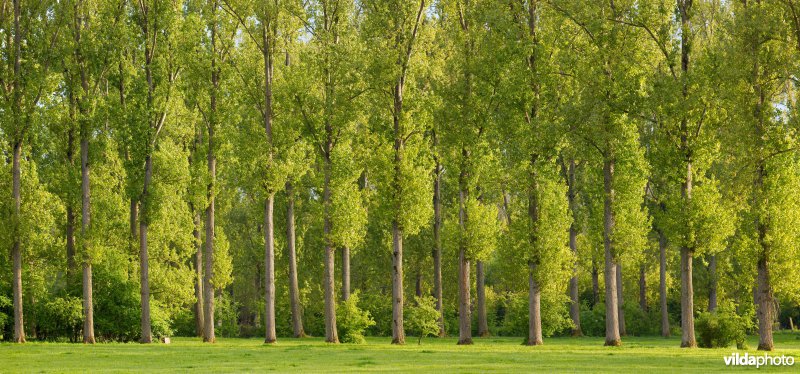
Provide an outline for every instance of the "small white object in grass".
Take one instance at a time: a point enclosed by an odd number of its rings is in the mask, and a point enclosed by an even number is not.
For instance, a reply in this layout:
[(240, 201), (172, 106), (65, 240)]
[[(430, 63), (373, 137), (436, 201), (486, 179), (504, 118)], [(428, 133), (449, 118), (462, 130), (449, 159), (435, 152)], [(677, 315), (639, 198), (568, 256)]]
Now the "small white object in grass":
[(161, 339), (162, 343), (166, 344), (170, 344), (171, 342), (170, 338), (168, 337), (162, 337)]

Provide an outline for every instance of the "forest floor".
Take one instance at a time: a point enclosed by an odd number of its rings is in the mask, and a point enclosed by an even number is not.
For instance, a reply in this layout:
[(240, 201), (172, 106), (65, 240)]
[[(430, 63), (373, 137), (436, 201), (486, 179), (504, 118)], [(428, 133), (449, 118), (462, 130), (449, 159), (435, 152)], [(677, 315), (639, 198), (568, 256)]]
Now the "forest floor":
[[(419, 346), (416, 339), (409, 338), (406, 346), (392, 346), (389, 338), (368, 338), (365, 345), (327, 345), (321, 338), (281, 339), (275, 345), (264, 345), (260, 339), (219, 339), (218, 344), (210, 345), (191, 338), (174, 338), (171, 344), (155, 344), (149, 345), (112, 343), (89, 346), (81, 344), (33, 342), (22, 345), (0, 344), (0, 372), (173, 372), (313, 372), (459, 372), (576, 372), (655, 373), (667, 372), (688, 373), (726, 372), (748, 370), (775, 372), (800, 372), (800, 334), (783, 333), (775, 336), (776, 349), (770, 356), (792, 355), (797, 362), (794, 367), (769, 367), (724, 366), (723, 357), (735, 352), (746, 353), (732, 349), (680, 349), (678, 338), (642, 337), (626, 337), (622, 347), (603, 347), (603, 338), (548, 338), (542, 347), (521, 346), (522, 338), (493, 337), (476, 339), (473, 346), (457, 346), (455, 338), (426, 338)], [(749, 355), (764, 355), (754, 350), (757, 340), (751, 336)]]

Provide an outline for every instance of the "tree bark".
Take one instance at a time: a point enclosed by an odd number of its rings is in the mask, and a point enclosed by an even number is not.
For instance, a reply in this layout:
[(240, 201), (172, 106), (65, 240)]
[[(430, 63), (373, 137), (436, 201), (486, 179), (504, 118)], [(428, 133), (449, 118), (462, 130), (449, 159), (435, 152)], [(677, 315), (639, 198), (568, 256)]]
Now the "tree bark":
[(304, 326), (303, 328), (299, 286), (297, 268), (296, 239), (295, 229), (294, 200), (294, 189), (291, 182), (287, 182), (286, 186), (287, 196), (287, 245), (289, 265), (289, 291), (292, 319), (293, 337), (298, 338), (305, 337)]
[(626, 336), (627, 334), (625, 322), (624, 305), (623, 285), (622, 270), (622, 265), (618, 262), (616, 265), (616, 277), (617, 305), (618, 316), (619, 330), (620, 336)]
[(541, 316), (541, 305), (540, 301), (541, 297), (541, 293), (540, 288), (534, 277), (536, 265), (530, 261), (529, 266), (529, 326), (528, 336), (526, 341), (526, 345), (534, 346), (543, 344)]
[(681, 347), (686, 348), (691, 348), (696, 347), (696, 342), (694, 328), (694, 318), (693, 314), (694, 310), (693, 297), (692, 271), (693, 253), (689, 248), (683, 247), (681, 251), (681, 318), (682, 336)]
[[(575, 161), (571, 158), (567, 170), (568, 194), (568, 203), (573, 220), (569, 229), (569, 246), (576, 259), (578, 258), (577, 239), (578, 232), (576, 220), (578, 214), (577, 210), (575, 178)], [(572, 274), (569, 283), (570, 307), (570, 317), (574, 325), (570, 334), (575, 337), (582, 336), (582, 332), (580, 318), (580, 309), (579, 290), (578, 267), (577, 262), (573, 265)]]
[(659, 253), (660, 251), (659, 260), (659, 292), (661, 316), (661, 333), (663, 337), (671, 337), (668, 308), (667, 304), (666, 265), (667, 267), (666, 260), (667, 240), (665, 235), (659, 231)]
[(473, 344), (472, 338), (471, 325), (470, 294), (470, 262), (466, 257), (465, 249), (461, 248), (459, 255), (459, 338), (458, 345), (469, 345)]
[(81, 142), (80, 146), (81, 158), (81, 170), (82, 180), (81, 184), (82, 198), (82, 224), (81, 228), (82, 234), (83, 260), (83, 271), (82, 277), (83, 285), (82, 289), (83, 297), (84, 327), (83, 342), (86, 344), (95, 344), (93, 310), (92, 261), (90, 250), (91, 249), (90, 240), (90, 221), (91, 217), (90, 186), (89, 145), (89, 130), (85, 128), (81, 130)]
[(193, 234), (196, 248), (195, 249), (194, 267), (195, 277), (195, 290), (196, 302), (194, 307), (195, 317), (195, 332), (197, 336), (202, 338), (204, 335), (204, 329), (205, 325), (204, 318), (203, 285), (203, 249), (201, 233), (201, 217), (199, 212), (194, 212), (194, 227)]
[[(471, 326), (470, 274), (470, 261), (467, 256), (466, 242), (461, 241), (459, 251), (459, 340), (457, 344), (462, 345), (468, 345), (473, 344)], [(461, 190), (459, 195), (460, 207), (459, 215), (461, 230), (466, 230), (466, 225), (468, 217), (465, 207), (468, 192), (465, 185), (466, 175), (466, 171), (462, 169), (459, 182)], [(466, 157), (466, 150), (461, 153)]]
[(717, 255), (711, 255), (709, 259), (709, 297), (708, 308), (709, 312), (716, 312), (718, 305), (717, 285), (718, 281), (717, 270)]
[(342, 272), (342, 282), (341, 299), (346, 302), (350, 296), (350, 278), (350, 247), (344, 246), (341, 251), (342, 259), (342, 264), (341, 268)]
[(481, 261), (476, 261), (476, 279), (477, 283), (476, 287), (477, 297), (478, 321), (478, 335), (481, 337), (487, 337), (490, 335), (489, 331), (487, 313), (485, 287), (485, 282), (484, 263)]
[[(434, 240), (433, 258), (434, 266), (433, 282), (434, 284), (434, 296), (436, 300), (436, 308), (439, 313), (438, 318), (438, 323), (439, 329), (438, 336), (443, 338), (446, 334), (444, 320), (442, 281), (441, 255), (442, 251), (441, 230), (442, 221), (441, 208), (441, 165), (439, 160), (438, 153), (435, 153), (433, 204), (434, 210), (433, 236)], [(438, 146), (438, 140), (435, 128), (432, 132), (433, 144), (435, 150)]]
[[(217, 94), (219, 83), (219, 71), (217, 67), (217, 51), (216, 47), (217, 21), (213, 19), (213, 24), (211, 28), (211, 78), (210, 101), (210, 114), (207, 128), (208, 134), (207, 169), (210, 179), (207, 188), (208, 205), (206, 209), (204, 266), (203, 287), (203, 320), (204, 324), (203, 333), (203, 342), (215, 343), (216, 339), (215, 332), (215, 301), (214, 272), (215, 250), (214, 246), (215, 236), (215, 202), (216, 174), (215, 133), (218, 119)], [(216, 18), (217, 4), (215, 0), (212, 4), (212, 18)]]
[(142, 197), (142, 208), (144, 215), (140, 220), (139, 234), (140, 280), (141, 312), (141, 335), (140, 342), (145, 344), (152, 343), (152, 336), (150, 316), (150, 299), (149, 276), (149, 265), (148, 242), (147, 240), (150, 215), (149, 208), (149, 189), (152, 176), (152, 157), (148, 155), (145, 161), (145, 173)]
[(612, 238), (615, 228), (615, 220), (613, 212), (614, 196), (613, 182), (614, 164), (614, 160), (607, 157), (604, 161), (604, 237), (605, 269), (604, 273), (605, 283), (605, 297), (606, 333), (605, 346), (617, 346), (621, 345), (620, 333), (618, 315), (616, 272), (617, 263), (614, 257), (614, 244)]
[(274, 227), (273, 216), (274, 194), (270, 194), (265, 205), (265, 331), (265, 343), (270, 344), (276, 342), (275, 309), (275, 294), (274, 271)]
[(330, 187), (331, 171), (330, 148), (332, 143), (330, 138), (332, 131), (327, 131), (331, 126), (326, 126), (326, 132), (328, 135), (328, 140), (326, 144), (324, 177), (323, 196), (324, 222), (325, 258), (324, 291), (324, 304), (325, 311), (324, 316), (325, 324), (326, 342), (335, 344), (339, 342), (336, 323), (336, 317), (335, 292), (334, 287), (335, 281), (334, 270), (335, 272), (334, 251), (333, 244), (330, 237), (332, 225), (330, 214), (331, 194)]
[(757, 263), (757, 274), (756, 297), (759, 338), (758, 350), (770, 351), (774, 350), (772, 327), (775, 317), (774, 301), (771, 283), (771, 276), (769, 268), (769, 261), (768, 257), (769, 249), (766, 239), (767, 228), (760, 216), (757, 223), (758, 235), (758, 239), (761, 250)]
[(393, 308), (392, 337), (392, 344), (405, 344), (405, 334), (403, 320), (403, 304), (404, 300), (403, 289), (403, 235), (398, 222), (395, 220), (392, 227), (393, 239), (393, 250), (392, 263), (393, 267), (392, 276), (392, 282), (393, 286), (392, 291)]
[[(13, 299), (14, 329), (14, 335), (13, 340), (17, 343), (25, 343), (25, 337), (23, 315), (22, 268), (20, 229), (19, 229), (21, 214), (21, 179), (20, 162), (22, 145), (20, 140), (16, 140), (13, 145), (12, 166), (12, 194), (14, 205), (14, 218), (12, 222), (13, 232), (13, 241), (11, 254), (12, 260), (12, 277)], [(15, 2), (15, 7), (19, 7), (18, 2)]]

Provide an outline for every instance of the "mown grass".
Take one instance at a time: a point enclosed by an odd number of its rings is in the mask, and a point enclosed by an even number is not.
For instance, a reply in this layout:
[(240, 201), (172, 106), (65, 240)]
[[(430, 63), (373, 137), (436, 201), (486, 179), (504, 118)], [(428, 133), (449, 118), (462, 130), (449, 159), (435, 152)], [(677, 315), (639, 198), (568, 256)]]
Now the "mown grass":
[[(275, 345), (264, 345), (260, 339), (221, 339), (214, 345), (200, 343), (198, 339), (176, 337), (170, 345), (160, 344), (149, 345), (112, 343), (87, 346), (80, 344), (52, 343), (0, 344), (0, 372), (186, 372), (190, 371), (207, 372), (374, 372), (378, 371), (443, 373), (528, 372), (702, 373), (758, 370), (750, 367), (725, 367), (722, 356), (731, 354), (735, 349), (681, 349), (677, 338), (664, 339), (659, 337), (625, 337), (623, 347), (602, 347), (603, 338), (549, 338), (542, 347), (521, 346), (522, 338), (489, 338), (476, 339), (474, 346), (457, 346), (455, 338), (425, 339), (420, 346), (410, 337), (406, 346), (392, 346), (389, 338), (368, 338), (364, 345), (328, 345), (320, 338), (282, 339)], [(770, 355), (792, 355), (800, 362), (800, 334), (776, 334), (776, 350)], [(793, 367), (762, 367), (757, 371), (774, 372), (799, 372), (799, 362)], [(755, 354), (756, 339), (751, 337), (749, 353)]]

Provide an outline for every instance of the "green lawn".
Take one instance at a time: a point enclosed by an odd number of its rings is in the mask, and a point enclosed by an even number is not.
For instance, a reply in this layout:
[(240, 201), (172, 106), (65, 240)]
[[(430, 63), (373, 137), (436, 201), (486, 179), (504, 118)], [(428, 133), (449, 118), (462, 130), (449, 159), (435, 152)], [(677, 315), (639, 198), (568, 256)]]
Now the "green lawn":
[[(171, 345), (109, 344), (86, 345), (59, 343), (29, 343), (22, 345), (0, 344), (0, 372), (25, 372), (148, 371), (183, 372), (187, 371), (220, 372), (371, 372), (376, 371), (415, 372), (575, 372), (656, 373), (665, 372), (688, 373), (724, 372), (749, 370), (756, 371), (754, 367), (725, 367), (722, 357), (736, 351), (732, 349), (680, 349), (678, 338), (665, 339), (657, 337), (638, 338), (626, 337), (621, 348), (602, 347), (603, 338), (550, 338), (540, 347), (520, 346), (521, 338), (493, 338), (477, 339), (474, 346), (457, 346), (455, 338), (427, 339), (420, 346), (411, 338), (406, 346), (392, 346), (389, 338), (369, 338), (365, 345), (327, 345), (320, 338), (282, 339), (276, 345), (264, 345), (259, 339), (222, 339), (215, 345), (202, 344), (196, 339), (176, 337)], [(770, 355), (793, 355), (800, 362), (800, 334), (778, 334), (775, 338), (778, 349)], [(761, 367), (758, 371), (779, 372), (800, 372), (799, 362), (793, 367)], [(756, 339), (751, 337), (750, 346), (755, 347)]]

